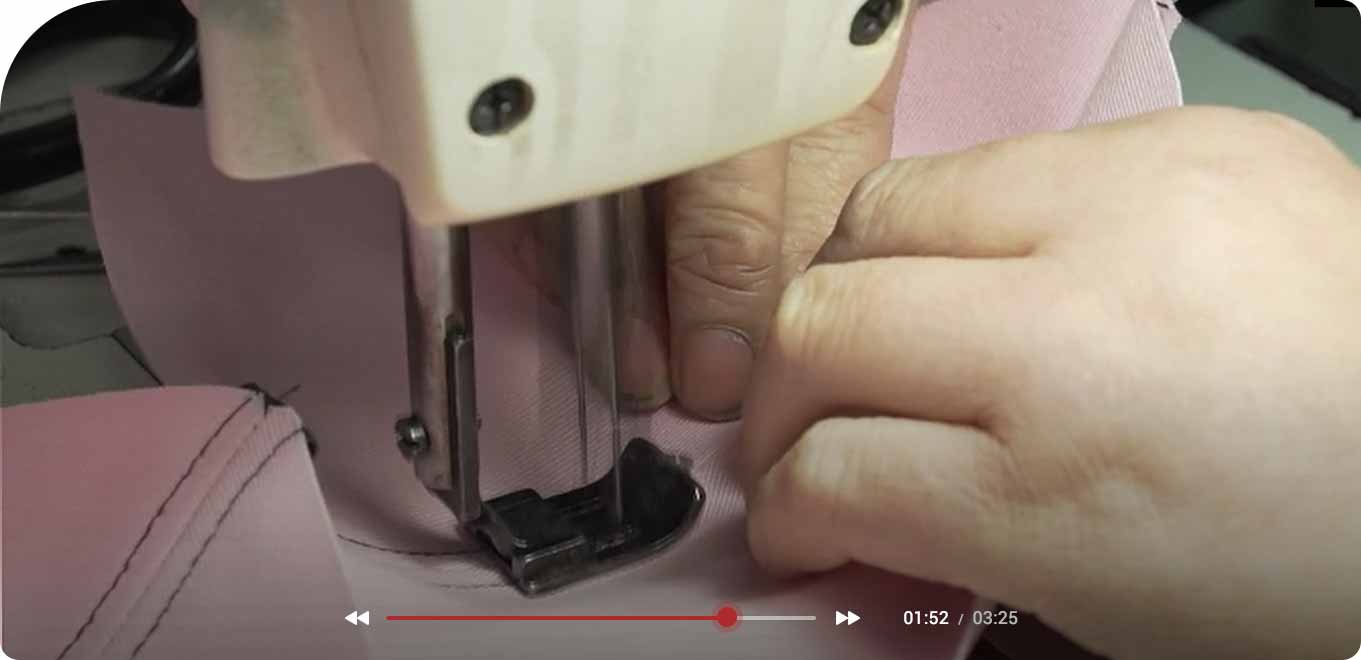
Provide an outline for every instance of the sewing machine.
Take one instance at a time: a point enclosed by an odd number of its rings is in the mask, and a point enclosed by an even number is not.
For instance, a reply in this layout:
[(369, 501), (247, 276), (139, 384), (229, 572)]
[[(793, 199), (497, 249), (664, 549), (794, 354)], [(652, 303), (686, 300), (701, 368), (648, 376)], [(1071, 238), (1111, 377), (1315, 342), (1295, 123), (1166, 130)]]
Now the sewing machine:
[[(399, 449), (412, 463), (415, 476), (452, 511), (464, 529), (491, 546), (522, 593), (536, 595), (653, 554), (682, 536), (703, 505), (704, 493), (681, 461), (641, 438), (621, 442), (619, 364), (634, 354), (620, 340), (619, 324), (630, 301), (661, 299), (654, 280), (640, 275), (655, 259), (643, 248), (661, 225), (643, 218), (635, 188), (792, 135), (844, 115), (868, 97), (889, 69), (911, 0), (686, 0), (557, 0), (486, 2), (435, 0), (250, 0), (185, 0), (198, 19), (205, 103), (214, 160), (223, 173), (243, 179), (283, 177), (351, 163), (374, 162), (400, 184), (407, 209), (404, 237), (411, 410), (394, 412)], [(566, 493), (545, 497), (528, 488), (484, 500), (479, 488), (478, 436), (468, 224), (542, 209), (557, 220), (566, 304), (570, 309), (579, 398), (604, 400), (614, 466), (605, 476)], [(584, 403), (579, 409), (580, 443), (589, 442)]]

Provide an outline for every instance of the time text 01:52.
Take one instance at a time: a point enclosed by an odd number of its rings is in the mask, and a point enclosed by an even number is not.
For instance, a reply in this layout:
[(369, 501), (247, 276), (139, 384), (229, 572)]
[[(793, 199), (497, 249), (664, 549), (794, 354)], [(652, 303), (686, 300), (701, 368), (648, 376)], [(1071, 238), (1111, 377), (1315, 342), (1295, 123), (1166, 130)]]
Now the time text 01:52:
[(975, 610), (971, 612), (961, 612), (954, 614), (945, 610), (931, 610), (925, 611), (909, 610), (903, 612), (902, 619), (904, 625), (962, 625), (966, 623), (972, 623), (976, 625), (1015, 625), (1020, 621), (1016, 610)]

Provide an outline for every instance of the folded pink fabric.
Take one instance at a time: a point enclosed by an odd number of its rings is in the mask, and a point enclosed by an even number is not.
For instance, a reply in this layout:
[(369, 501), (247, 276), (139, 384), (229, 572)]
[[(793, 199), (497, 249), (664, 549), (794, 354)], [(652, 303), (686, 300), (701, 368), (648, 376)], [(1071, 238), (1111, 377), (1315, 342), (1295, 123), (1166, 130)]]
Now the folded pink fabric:
[(915, 18), (897, 109), (893, 152), (896, 157), (953, 151), (989, 141), (1035, 132), (1063, 130), (1181, 104), (1180, 87), (1168, 45), (1175, 9), (1151, 0), (1091, 0), (1080, 2), (997, 2), (993, 0), (938, 0), (922, 7)]
[(18, 659), (192, 658), (222, 660), (250, 657), (330, 658), (356, 660), (368, 657), (362, 631), (336, 626), (334, 614), (352, 601), (334, 548), (336, 541), (309, 463), (299, 417), (286, 407), (268, 406), (257, 393), (222, 387), (142, 389), (3, 409), (4, 651)]
[[(736, 425), (703, 424), (668, 410), (636, 423), (661, 445), (692, 457), (710, 499), (696, 528), (678, 546), (649, 563), (543, 599), (527, 600), (504, 587), (493, 570), (462, 546), (448, 511), (422, 490), (393, 446), (391, 423), (407, 406), (399, 251), (400, 198), (390, 180), (370, 167), (353, 167), (280, 181), (247, 183), (225, 180), (208, 164), (201, 116), (197, 112), (145, 106), (88, 94), (79, 97), (80, 124), (100, 241), (122, 309), (157, 373), (169, 383), (259, 383), (276, 392), (301, 386), (290, 398), (322, 446), (315, 465), (354, 603), (377, 614), (710, 612), (722, 601), (736, 602), (747, 614), (816, 614), (815, 624), (747, 624), (731, 636), (677, 624), (495, 626), (377, 623), (368, 631), (375, 658), (558, 656), (562, 657), (775, 656), (885, 655), (939, 659), (960, 653), (974, 632), (963, 626), (913, 627), (901, 625), (903, 609), (943, 609), (962, 614), (975, 604), (970, 594), (857, 567), (794, 583), (770, 581), (751, 563), (742, 536), (742, 499), (728, 471), (728, 451), (736, 441)], [(1079, 3), (1005, 3), (980, 0), (941, 0), (923, 5), (916, 16), (895, 126), (894, 156), (940, 152), (1030, 131), (1061, 129), (1177, 104), (1180, 96), (1167, 45), (1168, 13), (1149, 0), (1095, 0)], [(530, 485), (552, 493), (577, 485), (574, 383), (566, 356), (541, 333), (555, 312), (492, 251), (478, 249), (474, 230), (484, 495)], [(215, 631), (245, 631), (233, 622), (204, 613), (205, 621), (161, 622), (167, 650), (210, 624)], [(260, 564), (291, 561), (280, 554), (219, 537), (215, 542)], [(833, 625), (832, 612), (849, 608), (864, 618), (850, 633)], [(332, 552), (333, 546), (311, 540), (288, 545), (288, 552)], [(271, 533), (293, 539), (291, 522)], [(250, 581), (249, 571), (218, 579)]]

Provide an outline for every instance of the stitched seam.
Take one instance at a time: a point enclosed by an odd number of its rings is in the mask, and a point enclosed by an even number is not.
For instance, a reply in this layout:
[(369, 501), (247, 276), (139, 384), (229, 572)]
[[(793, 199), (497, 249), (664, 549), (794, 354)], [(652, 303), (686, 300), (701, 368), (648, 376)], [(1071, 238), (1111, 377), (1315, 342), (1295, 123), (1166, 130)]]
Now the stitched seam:
[[(383, 547), (348, 537), (342, 534), (336, 534), (340, 540), (371, 550), (398, 555), (425, 557), (452, 557), (482, 555), (486, 551), (479, 547), (466, 547), (455, 551), (439, 552), (403, 550)], [(487, 589), (508, 588), (511, 586), (503, 582), (491, 583), (449, 583), (425, 582), (437, 587), (453, 591)], [(475, 563), (466, 562), (461, 565), (477, 567)]]
[(504, 583), (481, 583), (463, 584), (457, 583), (453, 584), (441, 583), (427, 583), (450, 591), (466, 591), (496, 589), (508, 589), (511, 587)]
[(124, 575), (129, 571), (133, 560), (149, 536), (156, 523), (164, 513), (167, 506), (190, 476), (215, 439), (220, 436), (227, 426), (257, 395), (252, 394), (248, 396), (222, 420), (189, 463), (170, 491), (157, 508), (123, 563), (109, 587), (105, 590), (73, 637), (65, 646), (56, 659), (63, 660), (93, 622), (99, 610), (116, 589)]
[(480, 553), (481, 549), (464, 547), (449, 551), (423, 551), (387, 548), (349, 537), (342, 534), (336, 534), (339, 539), (348, 543), (372, 550), (388, 553), (409, 556), (437, 557), (470, 555)]
[(237, 489), (220, 515), (200, 548), (191, 561), (188, 568), (177, 584), (145, 635), (133, 649), (130, 658), (135, 658), (158, 629), (161, 623), (209, 547), (228, 516), (233, 510), (240, 498), (267, 465), (271, 463), (281, 449), (291, 440), (302, 435), (303, 429), (300, 427), (280, 438), (263, 460), (254, 469)]
[[(262, 397), (262, 413), (243, 436), (248, 440), (254, 436), (263, 423), (269, 419), (271, 410), (280, 406), (271, 403), (269, 393), (250, 387), (246, 387), (247, 390), (256, 391), (258, 395)], [(167, 563), (164, 556), (153, 573), (157, 572)], [(138, 602), (147, 596), (148, 586), (138, 598)], [(233, 458), (241, 453), (243, 447), (237, 447)], [(183, 536), (185, 529), (181, 529), (176, 541)], [(306, 431), (305, 427), (298, 430), (305, 435)], [(197, 517), (197, 508), (193, 515)], [(202, 500), (198, 504), (202, 506)]]

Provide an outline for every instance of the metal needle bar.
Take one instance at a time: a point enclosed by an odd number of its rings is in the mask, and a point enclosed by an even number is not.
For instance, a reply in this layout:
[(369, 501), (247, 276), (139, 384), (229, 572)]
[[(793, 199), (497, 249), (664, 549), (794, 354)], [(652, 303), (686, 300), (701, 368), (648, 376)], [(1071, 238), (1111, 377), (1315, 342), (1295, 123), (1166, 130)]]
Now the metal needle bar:
[(478, 429), (474, 369), (471, 271), (468, 231), (466, 227), (427, 226), (409, 217), (404, 224), (405, 276), (409, 382), (412, 414), (398, 423), (399, 444), (413, 461), (418, 478), (447, 503), (461, 522), (470, 522), (482, 513), (478, 476)]
[[(568, 207), (565, 224), (569, 239), (565, 241), (569, 305), (577, 360), (579, 430), (582, 445), (583, 483), (589, 483), (589, 443), (591, 435), (588, 416), (592, 407), (586, 403), (598, 396), (603, 398), (608, 416), (612, 465), (617, 466), (622, 447), (619, 412), (615, 326), (617, 301), (614, 278), (616, 270), (620, 201), (619, 194), (609, 194), (576, 202)], [(623, 523), (621, 470), (615, 469), (613, 475), (612, 519), (617, 523)]]

